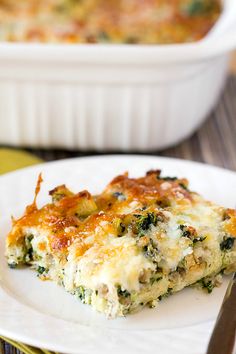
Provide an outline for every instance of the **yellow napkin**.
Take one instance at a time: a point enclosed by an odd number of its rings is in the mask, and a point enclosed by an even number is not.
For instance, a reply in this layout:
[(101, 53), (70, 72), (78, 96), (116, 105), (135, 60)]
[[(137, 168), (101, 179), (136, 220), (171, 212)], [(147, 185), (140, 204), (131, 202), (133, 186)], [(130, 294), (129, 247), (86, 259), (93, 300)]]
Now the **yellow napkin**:
[(0, 174), (6, 173), (14, 170), (32, 165), (38, 164), (38, 163), (42, 162), (42, 160), (35, 156), (26, 152), (18, 150), (10, 149), (0, 148)]
[[(0, 339), (4, 340), (6, 342), (22, 352), (22, 353), (27, 354), (54, 354), (51, 352), (50, 351), (43, 349), (38, 349), (24, 344), (19, 342), (14, 341), (8, 338), (1, 336), (0, 335)], [(58, 353), (54, 353), (55, 354), (60, 354)]]
[[(35, 156), (24, 151), (20, 151), (20, 150), (0, 148), (0, 174), (6, 173), (17, 169), (40, 163), (42, 160)], [(13, 346), (25, 354), (51, 354), (53, 353), (43, 349), (38, 349), (10, 339), (0, 336), (0, 340), (1, 339)]]

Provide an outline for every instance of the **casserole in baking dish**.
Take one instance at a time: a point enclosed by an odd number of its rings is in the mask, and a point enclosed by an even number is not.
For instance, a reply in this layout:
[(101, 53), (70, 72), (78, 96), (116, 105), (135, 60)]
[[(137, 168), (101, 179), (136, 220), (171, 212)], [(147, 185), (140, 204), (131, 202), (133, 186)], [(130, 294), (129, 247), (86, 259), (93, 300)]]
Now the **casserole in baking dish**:
[(216, 103), (225, 81), (228, 65), (229, 52), (236, 46), (236, 4), (234, 0), (225, 0), (220, 17), (216, 24), (202, 40), (189, 43), (159, 45), (125, 44), (94, 44), (40, 43), (20, 43), (0, 42), (0, 143), (5, 144), (44, 147), (61, 147), (73, 149), (116, 150), (141, 150), (160, 149), (177, 143), (192, 133), (203, 121)]
[(30, 0), (22, 0), (18, 2), (11, 0), (1, 0), (0, 5), (0, 18), (2, 29), (0, 35), (0, 40), (30, 42), (34, 41), (45, 42), (74, 43), (142, 43), (147, 44), (188, 42), (198, 40), (208, 32), (220, 15), (221, 7), (219, 0), (148, 0), (144, 1), (130, 0), (52, 0)]

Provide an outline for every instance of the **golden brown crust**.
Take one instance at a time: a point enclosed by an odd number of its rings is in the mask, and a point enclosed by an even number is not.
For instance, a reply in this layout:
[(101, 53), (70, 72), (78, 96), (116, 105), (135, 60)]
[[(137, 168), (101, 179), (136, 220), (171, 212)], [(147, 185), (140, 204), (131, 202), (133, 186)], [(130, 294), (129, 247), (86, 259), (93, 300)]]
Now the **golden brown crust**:
[[(58, 250), (66, 249), (70, 239), (77, 237), (82, 238), (80, 230), (90, 230), (95, 229), (102, 219), (104, 220), (113, 219), (120, 216), (119, 210), (129, 205), (131, 201), (137, 201), (143, 207), (152, 206), (156, 207), (164, 200), (178, 200), (180, 193), (182, 202), (183, 199), (191, 201), (191, 193), (180, 186), (180, 184), (187, 185), (187, 181), (183, 179), (172, 180), (167, 182), (159, 178), (159, 171), (149, 171), (145, 177), (136, 179), (130, 178), (125, 174), (117, 177), (112, 180), (103, 193), (93, 198), (88, 191), (84, 191), (74, 194), (63, 185), (57, 187), (48, 193), (53, 197), (56, 193), (60, 192), (60, 198), (38, 210), (36, 203), (37, 196), (40, 190), (40, 186), (42, 182), (42, 177), (40, 173), (37, 183), (33, 203), (27, 207), (24, 215), (19, 219), (13, 221), (14, 232), (9, 234), (8, 238), (11, 243), (23, 236), (16, 230), (25, 227), (31, 227), (39, 225), (45, 229), (50, 230), (51, 249)], [(80, 206), (86, 205), (86, 212), (88, 208), (86, 203), (92, 203), (94, 210), (90, 208), (91, 216), (85, 215)], [(124, 194), (124, 200), (119, 200), (115, 195), (116, 192)], [(66, 235), (64, 231), (66, 227), (71, 227), (70, 232)], [(169, 188), (163, 189), (162, 187), (163, 183)], [(88, 216), (89, 218), (82, 220)]]
[[(131, 200), (140, 202), (144, 206), (148, 206), (152, 205), (159, 206), (168, 205), (171, 201), (175, 201), (181, 203), (184, 201), (192, 201), (191, 193), (187, 189), (188, 181), (185, 179), (170, 179), (166, 178), (165, 180), (159, 178), (160, 172), (159, 170), (157, 171), (149, 171), (145, 177), (136, 179), (132, 178), (129, 178), (127, 174), (121, 175), (113, 179), (104, 192), (104, 193), (97, 197), (96, 201), (102, 210), (116, 210), (117, 206), (128, 204)], [(111, 196), (111, 192), (115, 194), (116, 192), (124, 194), (125, 201), (116, 200), (116, 198)]]
[(227, 209), (225, 213), (227, 217), (228, 220), (226, 220), (225, 227), (225, 231), (235, 237), (236, 237), (236, 210), (231, 209)]
[[(118, 234), (123, 232), (119, 229), (128, 225), (132, 226), (136, 220), (133, 214), (127, 215), (123, 213), (124, 209), (128, 208), (135, 203), (134, 210), (137, 209), (137, 213), (141, 215), (148, 209), (149, 212), (155, 211), (155, 214), (164, 221), (166, 218), (162, 211), (170, 208), (173, 214), (176, 207), (181, 208), (191, 205), (194, 207), (196, 194), (188, 190), (188, 181), (185, 179), (180, 179), (173, 177), (169, 177), (161, 178), (159, 170), (147, 172), (146, 176), (141, 178), (129, 178), (127, 173), (116, 177), (111, 182), (101, 194), (93, 197), (87, 190), (74, 194), (63, 185), (56, 188), (50, 192), (52, 198), (56, 197), (54, 201), (46, 205), (40, 209), (37, 208), (36, 201), (37, 196), (40, 190), (40, 185), (42, 181), (42, 175), (39, 176), (35, 192), (35, 197), (33, 203), (27, 207), (24, 215), (19, 219), (13, 221), (13, 228), (8, 237), (8, 243), (11, 244), (17, 243), (24, 235), (22, 231), (24, 228), (39, 227), (47, 233), (50, 246), (52, 252), (67, 253), (67, 249), (75, 239), (78, 244), (78, 254), (82, 255), (91, 245), (84, 245), (84, 239), (89, 234), (95, 235), (95, 230), (102, 222), (107, 223), (106, 230), (106, 234), (111, 233)], [(224, 230), (236, 238), (236, 210), (226, 209), (224, 226)], [(190, 240), (196, 238), (196, 230), (191, 226), (187, 226), (184, 231), (188, 232)], [(94, 242), (99, 244), (99, 238), (103, 234), (99, 233), (99, 236), (95, 236)], [(139, 242), (145, 242), (144, 238)]]

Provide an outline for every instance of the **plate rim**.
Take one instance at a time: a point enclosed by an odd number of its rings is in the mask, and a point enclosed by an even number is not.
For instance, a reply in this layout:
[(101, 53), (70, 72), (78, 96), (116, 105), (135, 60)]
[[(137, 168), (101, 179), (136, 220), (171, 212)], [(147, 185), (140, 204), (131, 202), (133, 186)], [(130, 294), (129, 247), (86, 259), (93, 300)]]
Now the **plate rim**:
[(125, 154), (107, 154), (82, 156), (78, 156), (56, 160), (49, 161), (45, 161), (41, 163), (26, 167), (20, 168), (14, 171), (8, 172), (0, 175), (0, 180), (9, 176), (13, 176), (21, 173), (25, 171), (31, 171), (40, 167), (44, 167), (46, 165), (56, 165), (62, 163), (69, 163), (77, 160), (98, 159), (103, 158), (101, 159), (114, 158), (139, 158), (156, 159), (164, 161), (175, 161), (180, 163), (193, 164), (197, 166), (209, 169), (215, 169), (219, 171), (234, 174), (236, 175), (236, 171), (216, 165), (204, 162), (196, 161), (188, 159), (184, 159), (180, 158), (147, 154), (129, 154), (123, 153)]

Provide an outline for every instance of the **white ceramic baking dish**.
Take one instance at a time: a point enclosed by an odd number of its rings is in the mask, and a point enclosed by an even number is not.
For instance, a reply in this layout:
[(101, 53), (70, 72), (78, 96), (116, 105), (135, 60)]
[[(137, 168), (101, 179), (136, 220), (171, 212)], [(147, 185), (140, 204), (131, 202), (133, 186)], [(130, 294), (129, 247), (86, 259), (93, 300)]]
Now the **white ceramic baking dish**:
[(0, 44), (0, 143), (36, 147), (56, 147), (104, 150), (140, 150), (159, 149), (175, 144), (192, 133), (201, 123), (216, 103), (225, 81), (229, 54), (236, 45), (236, 0), (227, 0), (225, 4), (225, 10), (217, 27), (202, 41), (190, 44), (145, 46), (135, 45), (70, 45), (16, 44), (4, 43)]

